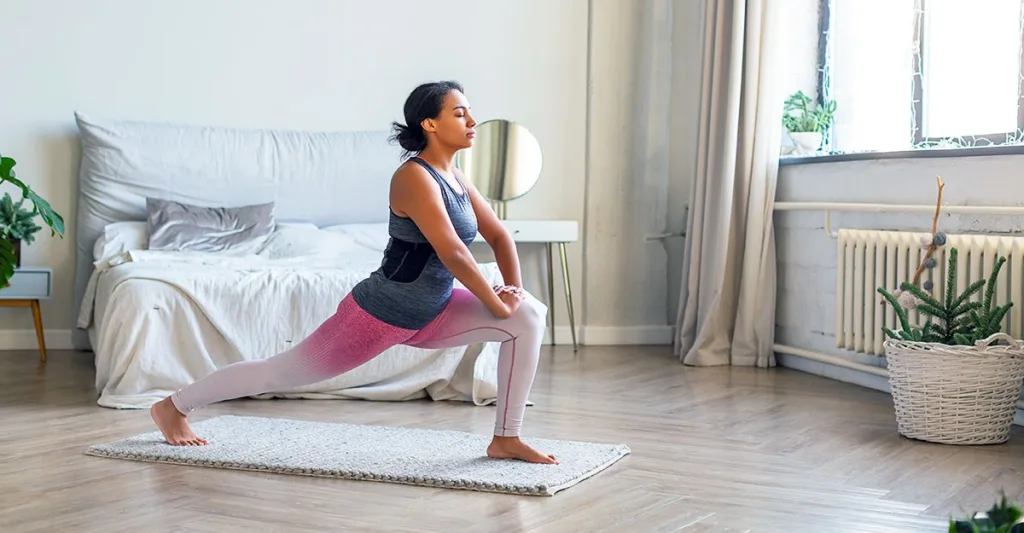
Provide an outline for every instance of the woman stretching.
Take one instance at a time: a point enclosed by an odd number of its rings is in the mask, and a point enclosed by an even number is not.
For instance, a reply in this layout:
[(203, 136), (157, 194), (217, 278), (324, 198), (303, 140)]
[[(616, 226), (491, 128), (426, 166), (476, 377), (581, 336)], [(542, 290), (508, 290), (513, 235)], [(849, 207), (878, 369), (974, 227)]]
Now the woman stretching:
[[(455, 81), (422, 84), (409, 95), (404, 107), (405, 125), (394, 123), (395, 138), (410, 157), (393, 175), (390, 189), (389, 240), (381, 266), (340, 302), (336, 312), (299, 344), (268, 359), (233, 363), (174, 393), (151, 408), (151, 416), (170, 445), (206, 445), (208, 441), (194, 434), (186, 420), (187, 414), (211, 403), (317, 383), (356, 368), (397, 344), (433, 349), (487, 342), (500, 342), (496, 415), (493, 438), (486, 451), (488, 456), (540, 463), (557, 463), (554, 457), (533, 449), (518, 438), (538, 362), (547, 307), (523, 290), (515, 244), (475, 187), (452, 166), (456, 151), (472, 146), (475, 124), (461, 87)], [(493, 248), (505, 285), (493, 288), (481, 274), (468, 248), (478, 231)], [(468, 290), (452, 287), (456, 277)]]

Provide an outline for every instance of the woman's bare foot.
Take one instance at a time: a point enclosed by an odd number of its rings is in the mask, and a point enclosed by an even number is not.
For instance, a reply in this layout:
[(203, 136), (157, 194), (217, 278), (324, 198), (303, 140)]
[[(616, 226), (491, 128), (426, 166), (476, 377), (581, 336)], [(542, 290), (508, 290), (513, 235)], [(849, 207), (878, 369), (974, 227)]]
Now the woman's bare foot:
[(506, 437), (494, 436), (492, 441), (487, 450), (487, 455), (492, 458), (513, 459), (517, 459), (533, 463), (554, 464), (559, 464), (553, 455), (545, 454), (534, 449), (523, 442), (517, 437)]
[(188, 424), (185, 416), (180, 413), (171, 401), (170, 396), (151, 406), (150, 412), (153, 419), (165, 438), (168, 444), (174, 445), (195, 446), (207, 445), (208, 441), (195, 435)]

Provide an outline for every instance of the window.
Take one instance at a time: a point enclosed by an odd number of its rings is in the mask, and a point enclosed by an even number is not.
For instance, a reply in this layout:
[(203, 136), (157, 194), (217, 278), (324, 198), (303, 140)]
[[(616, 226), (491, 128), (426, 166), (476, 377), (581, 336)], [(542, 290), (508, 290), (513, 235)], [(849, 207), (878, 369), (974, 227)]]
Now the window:
[(819, 101), (836, 101), (835, 122), (826, 136), (825, 151), (837, 152), (890, 151), (940, 147), (956, 147), (1024, 144), (1024, 106), (1021, 97), (1023, 0), (819, 0), (820, 34), (818, 88)]

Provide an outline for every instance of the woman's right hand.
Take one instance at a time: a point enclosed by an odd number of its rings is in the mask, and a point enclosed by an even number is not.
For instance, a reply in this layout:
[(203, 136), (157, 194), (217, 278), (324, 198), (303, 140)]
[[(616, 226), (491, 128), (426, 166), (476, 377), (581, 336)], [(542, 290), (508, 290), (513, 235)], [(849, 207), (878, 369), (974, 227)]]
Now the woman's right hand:
[(512, 292), (499, 290), (497, 293), (498, 298), (503, 305), (503, 309), (496, 313), (495, 314), (497, 318), (508, 318), (515, 314), (522, 299), (521, 296)]

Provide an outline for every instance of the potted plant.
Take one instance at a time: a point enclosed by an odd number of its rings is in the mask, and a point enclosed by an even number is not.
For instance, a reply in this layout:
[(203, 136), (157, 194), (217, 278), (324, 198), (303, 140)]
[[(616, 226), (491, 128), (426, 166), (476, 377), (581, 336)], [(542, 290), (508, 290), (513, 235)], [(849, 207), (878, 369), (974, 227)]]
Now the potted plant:
[(1024, 513), (1017, 505), (1008, 503), (1004, 493), (1000, 502), (995, 503), (986, 513), (976, 513), (968, 519), (962, 520), (950, 519), (948, 533), (1024, 533)]
[(23, 208), (25, 197), (16, 203), (6, 191), (0, 201), (0, 233), (14, 248), (15, 268), (19, 268), (21, 264), (21, 245), (29, 245), (35, 240), (35, 233), (43, 229), (34, 222), (35, 215), (32, 211)]
[[(10, 219), (17, 220), (17, 225), (7, 223), (6, 218), (0, 224), (0, 288), (8, 286), (16, 267), (20, 265), (20, 251), (16, 241), (24, 241), (28, 244), (34, 238), (34, 234), (38, 229), (23, 233), (24, 228), (34, 227), (33, 219), (37, 216), (51, 229), (51, 236), (58, 235), (63, 239), (64, 231), (64, 221), (61, 215), (54, 211), (48, 202), (16, 177), (14, 169), (16, 162), (13, 158), (0, 156), (0, 187), (5, 183), (13, 184), (21, 193), (21, 200), (16, 204), (11, 201), (12, 206), (17, 205), (18, 209), (11, 209), (17, 215)], [(25, 200), (29, 201), (33, 207), (28, 216), (23, 215), (20, 207)], [(9, 195), (5, 193), (5, 201)]]
[(784, 102), (783, 124), (797, 148), (796, 152), (800, 154), (811, 154), (820, 148), (824, 133), (832, 124), (836, 107), (836, 101), (830, 101), (823, 106), (817, 106), (813, 100), (801, 91), (797, 91)]
[[(997, 305), (993, 304), (998, 275), (1007, 258), (996, 258), (989, 277), (973, 281), (961, 292), (957, 292), (957, 248), (949, 249), (945, 292), (941, 300), (933, 296), (931, 282), (919, 283), (923, 270), (936, 267), (934, 252), (946, 244), (946, 235), (937, 230), (943, 184), (939, 178), (939, 197), (931, 234), (921, 240), (925, 253), (912, 281), (903, 281), (895, 292), (879, 286), (878, 291), (895, 310), (901, 328), (897, 331), (882, 327), (887, 338), (884, 344), (890, 385), (900, 434), (909, 438), (947, 444), (993, 444), (1008, 441), (1024, 379), (1024, 342), (1002, 332), (1002, 323), (1013, 302)], [(910, 325), (907, 312), (911, 308), (928, 317), (924, 325)], [(984, 288), (981, 298), (971, 298)]]

